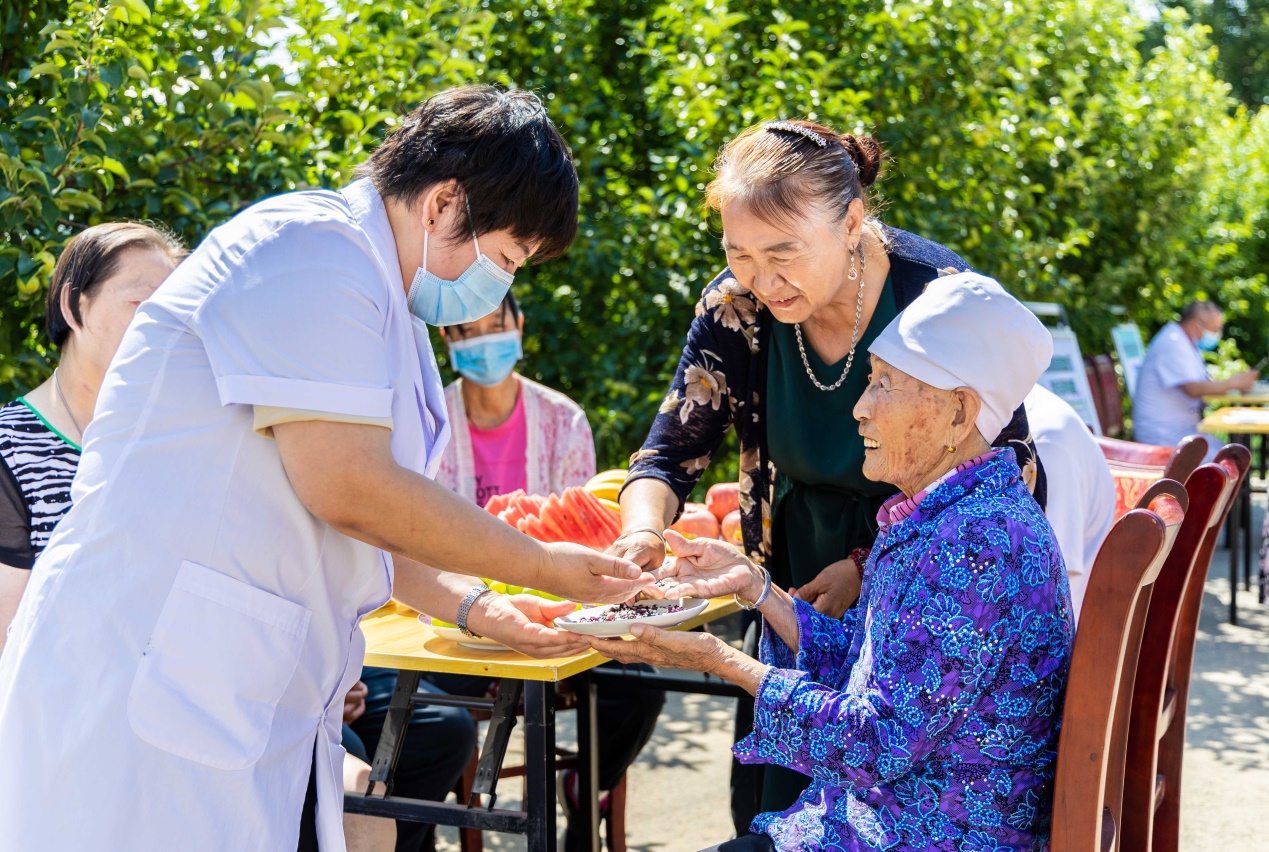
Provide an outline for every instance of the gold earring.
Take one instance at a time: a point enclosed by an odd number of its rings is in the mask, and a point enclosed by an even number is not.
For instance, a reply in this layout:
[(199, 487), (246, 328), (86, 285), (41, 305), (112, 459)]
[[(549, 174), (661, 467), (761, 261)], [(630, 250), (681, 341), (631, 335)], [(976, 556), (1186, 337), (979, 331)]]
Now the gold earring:
[(848, 280), (854, 281), (858, 279), (859, 273), (856, 268), (856, 252), (854, 248), (849, 251), (850, 257), (850, 267), (848, 273)]
[(956, 451), (956, 447), (952, 445), (948, 445), (947, 447), (946, 445), (946, 451), (950, 454), (955, 452)]

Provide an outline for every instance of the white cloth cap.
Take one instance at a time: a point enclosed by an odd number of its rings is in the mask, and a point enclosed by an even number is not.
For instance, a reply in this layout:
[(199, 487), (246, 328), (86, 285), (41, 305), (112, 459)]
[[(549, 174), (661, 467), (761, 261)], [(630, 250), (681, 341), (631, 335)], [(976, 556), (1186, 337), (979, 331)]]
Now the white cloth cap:
[(945, 390), (967, 387), (977, 392), (983, 404), (975, 425), (989, 443), (995, 440), (1051, 362), (1053, 349), (1052, 336), (1036, 316), (994, 280), (970, 271), (936, 279), (878, 335), (868, 350), (874, 355), (928, 385)]

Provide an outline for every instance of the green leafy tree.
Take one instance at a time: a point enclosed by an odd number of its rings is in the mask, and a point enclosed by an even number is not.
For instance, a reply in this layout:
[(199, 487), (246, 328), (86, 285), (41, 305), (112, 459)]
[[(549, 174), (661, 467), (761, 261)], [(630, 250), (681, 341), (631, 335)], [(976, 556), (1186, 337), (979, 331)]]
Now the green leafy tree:
[[(1218, 48), (1217, 70), (1222, 78), (1231, 84), (1234, 95), (1248, 107), (1255, 108), (1269, 103), (1269, 3), (1264, 0), (1164, 0), (1161, 7), (1184, 9), (1195, 23), (1202, 24), (1211, 30), (1213, 41)], [(1157, 26), (1149, 30), (1146, 37), (1146, 46), (1151, 49), (1161, 43), (1161, 28)]]
[[(1140, 51), (1145, 26), (1124, 0), (1092, 4), (1071, 0), (934, 2), (654, 0), (492, 0), (466, 5), (418, 0), (114, 0), (104, 3), (0, 0), (5, 35), (0, 58), (0, 398), (19, 392), (46, 375), (48, 353), (40, 343), (41, 300), (52, 265), (65, 242), (86, 224), (123, 218), (152, 219), (175, 229), (192, 244), (242, 207), (266, 195), (300, 188), (340, 186), (401, 115), (441, 88), (477, 80), (538, 91), (574, 149), (583, 186), (579, 240), (563, 259), (518, 273), (516, 287), (528, 315), (527, 371), (579, 400), (592, 418), (602, 466), (621, 464), (639, 444), (665, 390), (701, 289), (723, 266), (717, 223), (702, 212), (703, 192), (717, 148), (744, 127), (770, 118), (808, 116), (844, 130), (875, 133), (894, 158), (876, 199), (884, 220), (947, 244), (1022, 297), (1065, 303), (1087, 350), (1109, 350), (1110, 305), (1120, 305), (1150, 333), (1190, 298), (1211, 296), (1227, 306), (1231, 331), (1246, 358), (1265, 353), (1269, 119), (1241, 108), (1221, 78), (1207, 30), (1171, 10), (1158, 23), (1156, 50)], [(715, 463), (710, 479), (734, 476), (734, 468)]]

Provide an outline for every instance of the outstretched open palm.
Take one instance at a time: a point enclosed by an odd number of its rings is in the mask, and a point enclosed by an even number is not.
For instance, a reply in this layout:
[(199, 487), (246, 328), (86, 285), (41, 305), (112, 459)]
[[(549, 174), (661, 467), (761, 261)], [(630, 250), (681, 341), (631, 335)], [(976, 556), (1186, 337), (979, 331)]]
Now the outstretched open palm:
[(672, 530), (667, 530), (665, 534), (671, 550), (676, 558), (668, 560), (653, 573), (658, 579), (672, 581), (660, 585), (665, 598), (697, 597), (710, 598), (735, 594), (750, 600), (756, 583), (759, 593), (762, 585), (761, 574), (751, 561), (733, 546), (718, 540), (700, 538), (689, 540)]

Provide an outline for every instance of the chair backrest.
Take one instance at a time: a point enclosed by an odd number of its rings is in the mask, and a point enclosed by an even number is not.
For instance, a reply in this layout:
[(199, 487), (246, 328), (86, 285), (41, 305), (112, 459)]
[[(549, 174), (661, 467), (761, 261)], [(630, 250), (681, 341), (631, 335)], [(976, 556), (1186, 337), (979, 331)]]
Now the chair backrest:
[(1202, 461), (1207, 451), (1207, 442), (1200, 436), (1187, 436), (1175, 447), (1143, 444), (1098, 436), (1094, 437), (1108, 462), (1116, 487), (1116, 502), (1115, 515), (1117, 520), (1138, 504), (1150, 485), (1165, 477), (1182, 483)]
[[(1121, 848), (1126, 852), (1149, 852), (1157, 798), (1171, 793), (1166, 786), (1157, 785), (1159, 735), (1168, 728), (1176, 711), (1177, 693), (1173, 685), (1173, 667), (1181, 607), (1186, 590), (1201, 586), (1200, 574), (1205, 577), (1212, 552), (1208, 551), (1204, 561), (1204, 543), (1219, 525), (1233, 497), (1231, 485), (1239, 477), (1220, 463), (1201, 465), (1186, 481), (1189, 504), (1175, 542), (1151, 590), (1132, 695), (1124, 779)], [(1142, 501), (1172, 481), (1163, 479)]]
[(1183, 522), (1188, 499), (1180, 484), (1160, 488), (1146, 509), (1133, 509), (1116, 523), (1102, 546), (1091, 572), (1072, 653), (1059, 746), (1054, 794), (1051, 847), (1054, 852), (1090, 852), (1113, 849), (1120, 818), (1130, 699), (1151, 584), (1156, 580)]
[[(1251, 465), (1250, 451), (1242, 445), (1228, 445), (1216, 454), (1214, 463), (1227, 475), (1217, 509), (1212, 515), (1192, 573), (1182, 593), (1176, 623), (1158, 735), (1155, 796), (1152, 807), (1153, 826), (1149, 838), (1153, 852), (1176, 852), (1179, 848), (1182, 775), (1188, 698), (1197, 629), (1208, 571), (1220, 532), (1229, 513), (1234, 510), (1238, 493)], [(1125, 841), (1130, 837), (1125, 830)]]
[(1114, 365), (1114, 360), (1108, 353), (1093, 357), (1093, 364), (1097, 379), (1098, 394), (1103, 401), (1102, 431), (1106, 436), (1114, 438), (1122, 434), (1124, 429), (1124, 412), (1123, 399)]
[(1179, 443), (1173, 456), (1165, 466), (1163, 477), (1179, 482), (1187, 482), (1188, 478), (1202, 463), (1209, 450), (1209, 444), (1203, 436), (1195, 434), (1183, 438)]
[(1108, 410), (1105, 397), (1102, 390), (1095, 359), (1091, 356), (1085, 356), (1083, 360), (1087, 379), (1099, 424), (1103, 434), (1107, 434), (1106, 425), (1113, 416), (1112, 412)]

